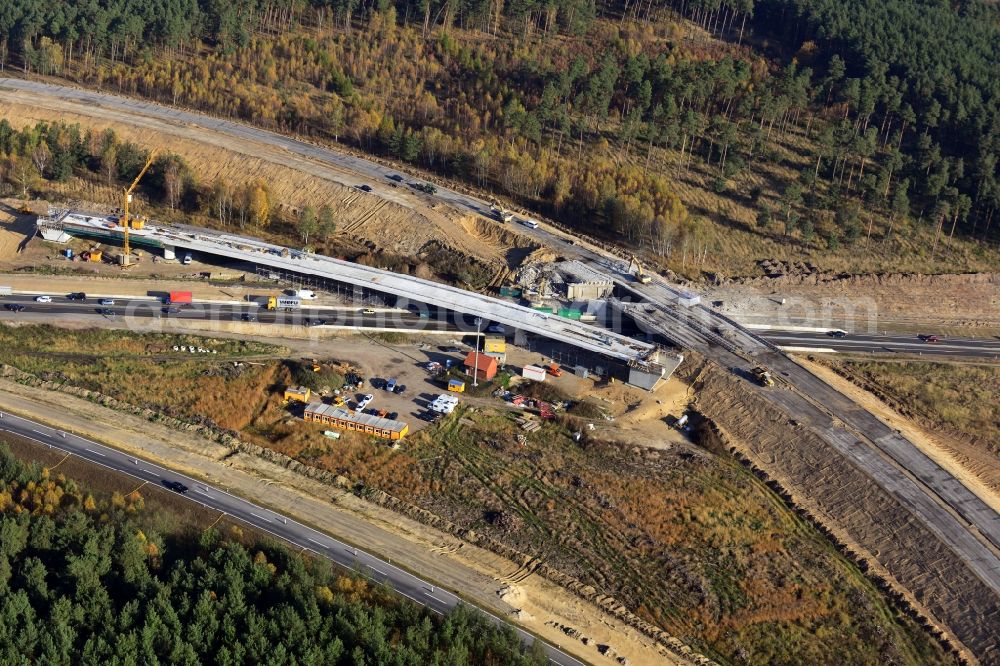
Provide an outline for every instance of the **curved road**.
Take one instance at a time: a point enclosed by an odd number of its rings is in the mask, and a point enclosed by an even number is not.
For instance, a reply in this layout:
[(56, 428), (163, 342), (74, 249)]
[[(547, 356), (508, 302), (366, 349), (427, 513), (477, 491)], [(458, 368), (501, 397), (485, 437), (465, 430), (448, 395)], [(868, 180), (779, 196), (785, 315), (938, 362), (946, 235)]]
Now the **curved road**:
[[(87, 461), (161, 487), (170, 482), (180, 482), (187, 486), (186, 498), (235, 518), (257, 529), (326, 558), (347, 569), (358, 571), (374, 581), (386, 584), (405, 597), (442, 615), (465, 601), (456, 595), (393, 565), (363, 550), (352, 547), (332, 537), (265, 508), (205, 483), (70, 433), (64, 432), (25, 418), (4, 412), (0, 416), (0, 431), (5, 431), (76, 456)], [(546, 653), (552, 663), (567, 666), (584, 666), (582, 662), (542, 640)], [(526, 645), (541, 639), (481, 609), (496, 624), (510, 626)]]

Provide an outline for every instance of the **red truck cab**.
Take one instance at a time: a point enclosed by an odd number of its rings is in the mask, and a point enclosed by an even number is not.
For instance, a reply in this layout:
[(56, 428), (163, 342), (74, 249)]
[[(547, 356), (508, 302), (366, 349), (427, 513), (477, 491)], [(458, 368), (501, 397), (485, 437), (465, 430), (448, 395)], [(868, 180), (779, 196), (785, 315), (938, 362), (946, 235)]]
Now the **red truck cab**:
[(193, 299), (192, 291), (173, 291), (168, 294), (166, 301), (166, 304), (170, 305), (187, 304), (191, 304)]

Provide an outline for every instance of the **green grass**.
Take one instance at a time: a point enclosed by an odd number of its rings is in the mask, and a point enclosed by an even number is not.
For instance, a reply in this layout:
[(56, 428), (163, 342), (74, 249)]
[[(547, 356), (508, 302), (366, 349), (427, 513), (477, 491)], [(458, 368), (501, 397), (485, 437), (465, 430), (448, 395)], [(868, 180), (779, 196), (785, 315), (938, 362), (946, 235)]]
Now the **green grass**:
[[(679, 452), (661, 452), (653, 459), (594, 441), (581, 448), (561, 425), (552, 422), (529, 436), (525, 448), (513, 443), (518, 430), (511, 414), (484, 411), (457, 413), (409, 440), (406, 455), (429, 462), (418, 467), (430, 479), (432, 494), (406, 497), (462, 525), (544, 559), (549, 564), (619, 598), (642, 617), (656, 623), (704, 653), (723, 662), (737, 662), (749, 654), (751, 663), (948, 663), (943, 651), (919, 626), (887, 601), (872, 583), (815, 528), (791, 511), (776, 494), (728, 456), (684, 458)], [(491, 525), (486, 516), (499, 511), (513, 516), (508, 528)], [(402, 492), (390, 483), (385, 489), (392, 494)]]
[(993, 454), (1000, 455), (1000, 367), (928, 363), (924, 362), (886, 363), (863, 361), (846, 361), (842, 364), (849, 372), (861, 377), (896, 406), (930, 424), (942, 424), (967, 439), (984, 443)]

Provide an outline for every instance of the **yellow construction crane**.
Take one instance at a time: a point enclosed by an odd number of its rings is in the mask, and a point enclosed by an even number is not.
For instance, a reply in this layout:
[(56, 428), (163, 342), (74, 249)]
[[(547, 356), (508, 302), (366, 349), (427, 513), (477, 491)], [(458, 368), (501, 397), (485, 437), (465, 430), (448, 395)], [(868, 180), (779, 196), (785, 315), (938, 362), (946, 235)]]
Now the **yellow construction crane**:
[(120, 262), (123, 267), (127, 267), (131, 265), (131, 250), (129, 240), (129, 228), (141, 229), (144, 223), (139, 219), (131, 220), (129, 216), (129, 210), (132, 199), (132, 193), (155, 159), (158, 149), (152, 149), (145, 164), (129, 187), (123, 190), (124, 213), (119, 221), (124, 233), (123, 252)]

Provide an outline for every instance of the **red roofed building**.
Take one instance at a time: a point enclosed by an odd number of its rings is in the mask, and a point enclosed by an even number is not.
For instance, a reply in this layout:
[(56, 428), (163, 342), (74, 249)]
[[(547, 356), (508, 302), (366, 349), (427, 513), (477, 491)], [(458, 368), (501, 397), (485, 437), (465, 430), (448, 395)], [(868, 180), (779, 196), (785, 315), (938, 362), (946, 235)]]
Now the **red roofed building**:
[(469, 352), (464, 362), (467, 373), (471, 375), (476, 372), (476, 379), (483, 381), (487, 381), (494, 378), (498, 369), (498, 362), (496, 358), (476, 352)]

